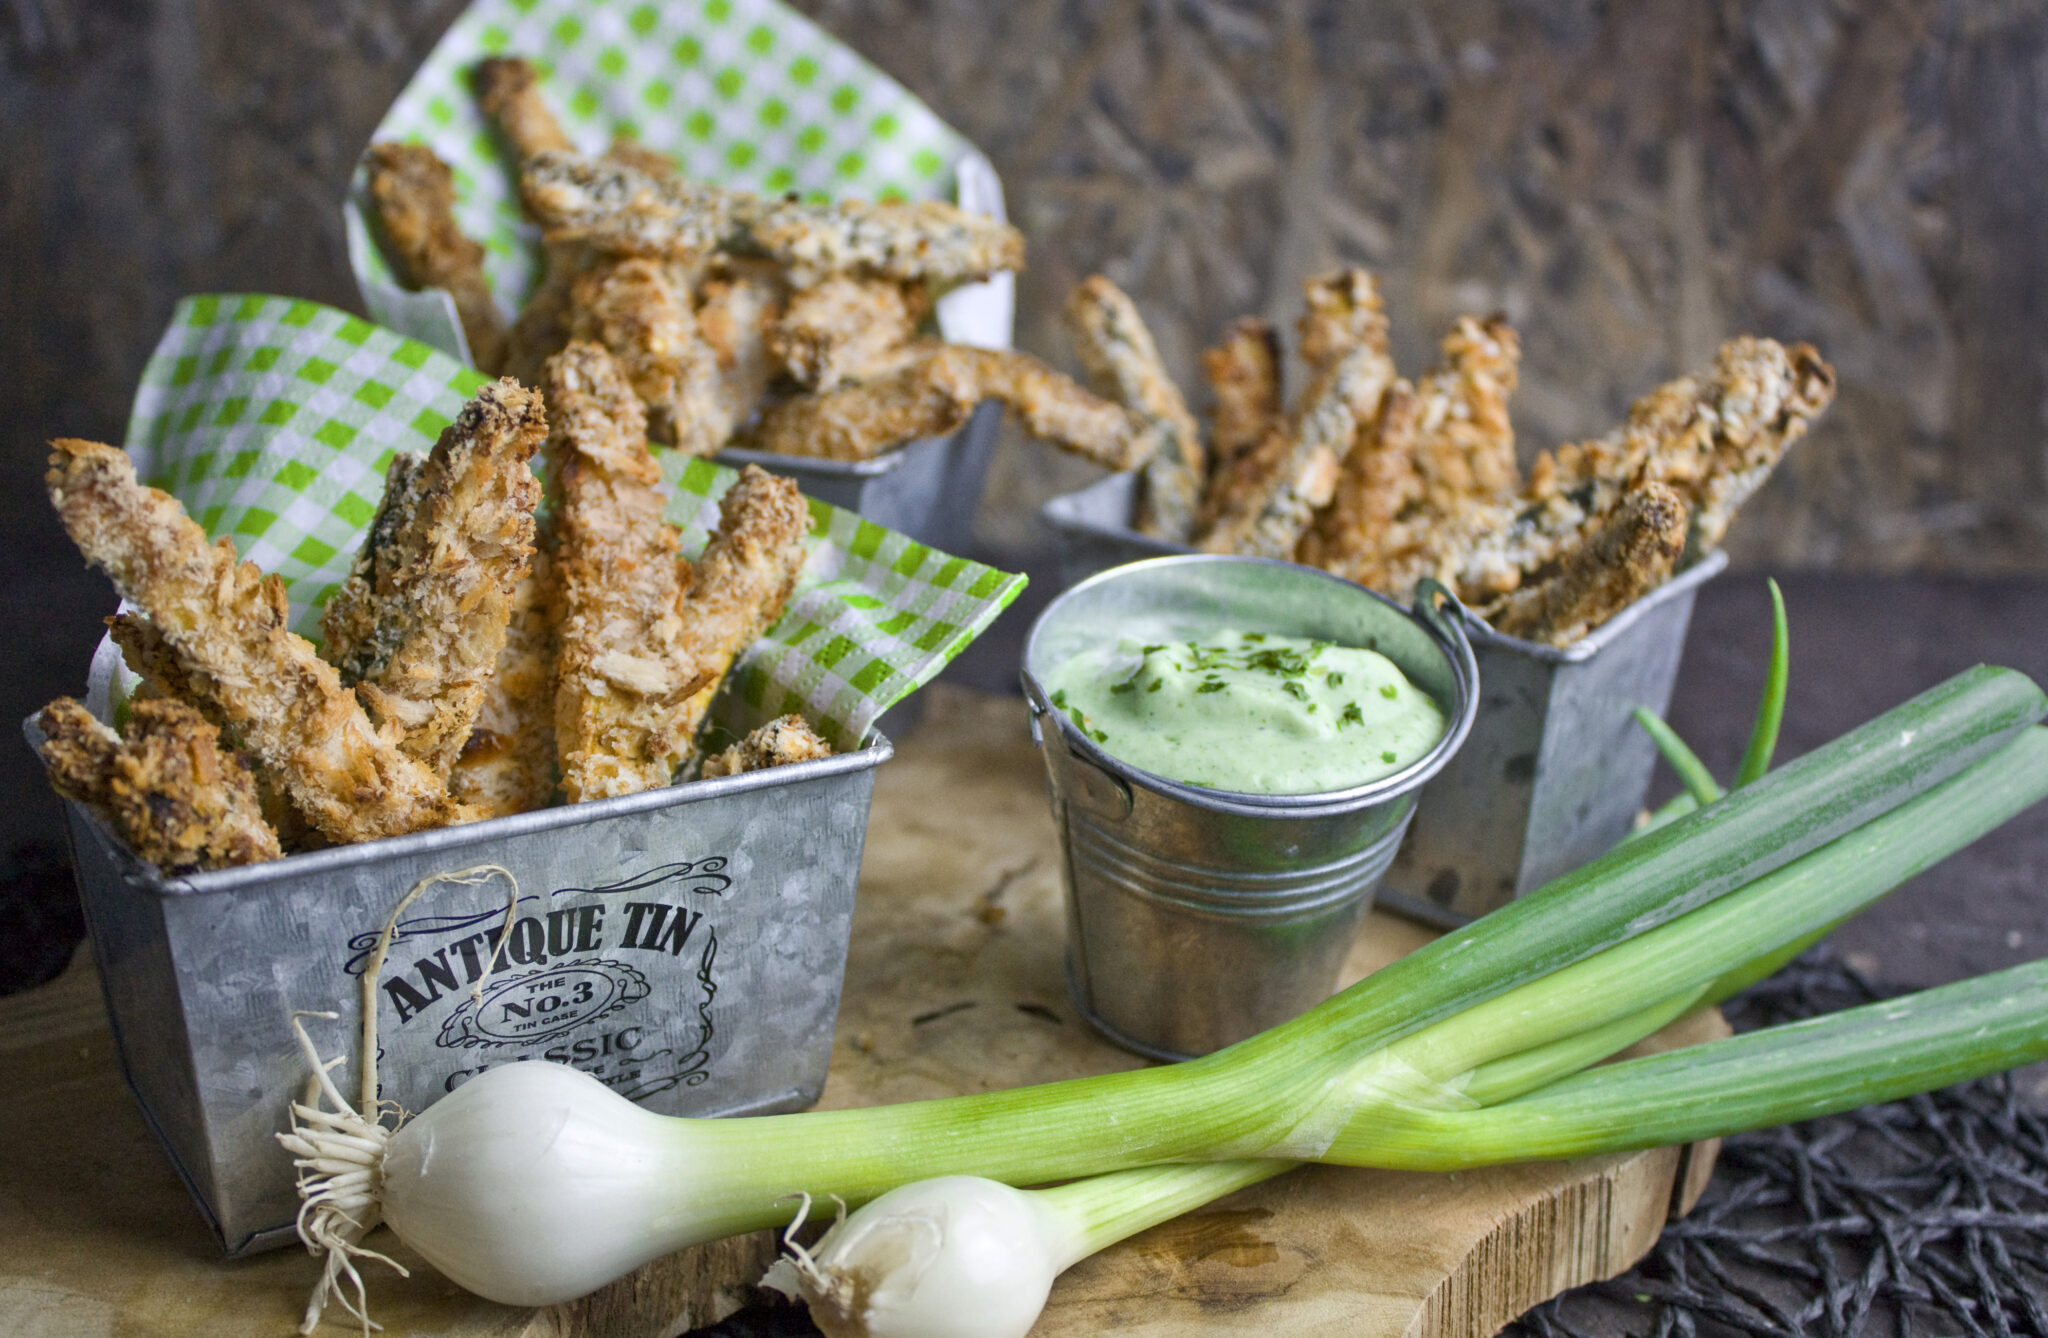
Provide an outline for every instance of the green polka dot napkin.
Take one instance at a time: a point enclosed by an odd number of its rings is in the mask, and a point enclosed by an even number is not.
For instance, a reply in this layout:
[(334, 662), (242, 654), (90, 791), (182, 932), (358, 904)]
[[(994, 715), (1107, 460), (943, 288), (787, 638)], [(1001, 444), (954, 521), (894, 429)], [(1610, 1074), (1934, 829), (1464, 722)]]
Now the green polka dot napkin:
[[(311, 302), (257, 295), (203, 295), (183, 300), (145, 369), (127, 430), (127, 447), (143, 479), (173, 494), (212, 536), (230, 535), (244, 557), (285, 579), (294, 630), (317, 641), (319, 610), (344, 577), (382, 494), (384, 471), (394, 451), (425, 452), (485, 378), (448, 355), (355, 316)], [(791, 711), (804, 715), (839, 749), (856, 745), (882, 711), (931, 679), (1017, 596), (1026, 579), (943, 553), (822, 502), (812, 501), (809, 562), (782, 619), (745, 654), (717, 711), (717, 721), (735, 732)], [(727, 467), (660, 451), (670, 520), (684, 529), (684, 552), (700, 553), (718, 519), (717, 501), (737, 474)]]
[[(599, 153), (621, 132), (677, 158), (685, 176), (769, 194), (795, 192), (816, 198), (956, 198), (965, 207), (1002, 216), (1000, 188), (984, 157), (908, 91), (802, 16), (772, 0), (478, 0), (459, 16), (393, 104), (372, 139), (423, 142), (452, 166), (458, 224), (485, 247), (487, 276), (508, 318), (532, 291), (540, 259), (537, 232), (519, 213), (515, 163), (476, 105), (468, 75), (477, 60), (498, 54), (526, 56), (543, 71), (542, 94), (580, 150)], [(358, 170), (346, 210), (351, 260), (369, 312), (382, 323), (462, 357), (467, 352), (445, 294), (404, 291), (370, 235), (366, 172)], [(950, 339), (1007, 344), (1012, 289), (1006, 275), (971, 287), (982, 300), (943, 304), (939, 319)]]

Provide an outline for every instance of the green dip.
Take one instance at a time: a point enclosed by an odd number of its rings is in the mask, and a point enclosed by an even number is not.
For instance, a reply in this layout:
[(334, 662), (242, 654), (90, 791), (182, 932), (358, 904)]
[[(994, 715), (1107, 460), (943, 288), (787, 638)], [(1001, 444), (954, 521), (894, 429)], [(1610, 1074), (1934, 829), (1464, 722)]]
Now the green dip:
[(1045, 677), (1051, 701), (1104, 750), (1138, 768), (1181, 782), (1250, 794), (1308, 794), (1349, 789), (1397, 772), (1425, 756), (1446, 731), (1445, 715), (1433, 699), (1410, 683), (1390, 660), (1374, 651), (1279, 635), (1225, 632), (1190, 641), (1140, 643), (1136, 638), (1067, 657)]

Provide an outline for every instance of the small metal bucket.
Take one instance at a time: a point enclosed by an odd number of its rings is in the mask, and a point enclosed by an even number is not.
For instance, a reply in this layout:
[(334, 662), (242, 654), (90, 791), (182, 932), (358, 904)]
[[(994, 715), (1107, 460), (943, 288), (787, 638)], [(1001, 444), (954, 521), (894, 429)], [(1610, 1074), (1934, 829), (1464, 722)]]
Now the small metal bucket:
[[(1631, 717), (1637, 705), (1662, 714), (1670, 700), (1697, 589), (1727, 566), (1726, 554), (1716, 549), (1577, 643), (1560, 648), (1502, 635), (1468, 612), (1463, 617), (1483, 688), (1471, 739), (1435, 781), (1378, 898), (1387, 908), (1437, 926), (1454, 926), (1488, 912), (1601, 854), (1626, 834), (1645, 799), (1655, 762), (1654, 745)], [(1136, 476), (1122, 474), (1047, 502), (1041, 514), (1061, 536), (1061, 576), (1069, 585), (1114, 565), (1191, 550), (1132, 531)]]
[[(1456, 752), (1472, 723), (1478, 691), (1472, 655), (1447, 594), (1436, 588), (1411, 613), (1360, 587), (1305, 567), (1257, 559), (1201, 555), (1159, 559), (1117, 568), (1075, 586), (1044, 611), (1027, 641), (1022, 678), (1045, 761), (1064, 853), (1070, 991), (1081, 1012), (1110, 1039), (1139, 1053), (1172, 1060), (1207, 1053), (1295, 1016), (1328, 996), (1366, 910), (1416, 808), (1416, 793)], [(1134, 768), (1099, 748), (1050, 703), (1042, 684), (1045, 667), (1106, 638), (1181, 639), (1223, 629), (1316, 638), (1378, 650), (1444, 709), (1448, 730), (1426, 756), (1394, 775), (1345, 791), (1303, 795), (1250, 795), (1183, 784)]]
[(379, 1072), (383, 1097), (415, 1112), (485, 1068), (536, 1058), (571, 1064), (659, 1113), (705, 1115), (791, 1111), (816, 1102), (826, 1077), (875, 769), (893, 750), (878, 734), (863, 749), (822, 760), (287, 857), (278, 861), (169, 879), (134, 856), (86, 809), (65, 805), (73, 860), (124, 1079), (225, 1249), (236, 1255), (290, 1243), (298, 1204), (290, 1156), (275, 1140), (308, 1076), (291, 1027), (299, 1011), (336, 1011), (338, 1020), (306, 1019), (322, 1055), (351, 1055), (336, 1081), (354, 1099), (362, 972), (380, 930), (400, 898), (420, 879), (496, 864), (516, 877), (520, 898), (505, 960), (485, 975), (512, 889), (502, 877), (435, 884), (402, 917), (380, 979)]

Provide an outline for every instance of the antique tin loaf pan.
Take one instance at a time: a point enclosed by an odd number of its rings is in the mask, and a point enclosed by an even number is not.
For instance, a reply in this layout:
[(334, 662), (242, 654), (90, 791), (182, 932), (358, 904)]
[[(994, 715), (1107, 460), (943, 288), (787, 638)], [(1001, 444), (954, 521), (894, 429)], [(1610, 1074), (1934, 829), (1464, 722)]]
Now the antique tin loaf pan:
[[(1670, 699), (1697, 588), (1727, 567), (1726, 554), (1717, 549), (1577, 643), (1562, 649), (1499, 634), (1468, 612), (1463, 614), (1481, 685), (1477, 718), (1461, 751), (1426, 785), (1409, 832), (1378, 894), (1380, 905), (1430, 923), (1449, 927), (1485, 913), (1602, 853), (1629, 831), (1647, 792), (1655, 760), (1654, 745), (1631, 717), (1637, 705), (1662, 714)], [(1060, 536), (1060, 580), (1070, 586), (1110, 566), (1193, 550), (1138, 534), (1130, 526), (1138, 478), (1125, 473), (1047, 502), (1041, 514)]]
[(825, 1082), (874, 775), (892, 747), (877, 733), (864, 748), (827, 759), (289, 857), (268, 863), (168, 879), (127, 852), (86, 809), (66, 804), (72, 857), (125, 1080), (227, 1251), (237, 1255), (290, 1242), (297, 1202), (290, 1157), (274, 1140), (308, 1075), (291, 1030), (295, 1012), (335, 1011), (337, 1020), (306, 1019), (323, 1056), (350, 1055), (341, 1086), (353, 1093), (362, 968), (392, 908), (419, 880), (493, 865), (516, 881), (518, 904), (504, 959), (485, 976), (514, 884), (499, 873), (432, 886), (400, 920), (379, 988), (380, 1077), (384, 1097), (415, 1112), (485, 1068), (533, 1058), (572, 1064), (653, 1110), (676, 1115), (784, 1112), (813, 1104)]

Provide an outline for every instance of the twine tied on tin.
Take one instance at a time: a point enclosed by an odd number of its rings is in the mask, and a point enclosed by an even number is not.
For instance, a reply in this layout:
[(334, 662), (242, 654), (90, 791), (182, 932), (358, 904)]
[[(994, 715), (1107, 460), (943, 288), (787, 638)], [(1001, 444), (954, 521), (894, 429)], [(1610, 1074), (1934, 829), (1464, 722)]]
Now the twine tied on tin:
[(381, 1222), (380, 1173), (388, 1141), (409, 1116), (403, 1108), (378, 1096), (377, 986), (400, 916), (431, 887), (438, 885), (480, 886), (500, 876), (510, 885), (505, 920), (488, 962), (470, 992), (480, 1007), (483, 987), (503, 956), (515, 922), (520, 893), (515, 875), (500, 865), (488, 864), (432, 874), (416, 882), (389, 912), (361, 976), (360, 1088), (358, 1104), (351, 1106), (329, 1075), (347, 1056), (322, 1059), (303, 1022), (306, 1017), (338, 1019), (333, 1011), (294, 1012), (291, 1026), (310, 1070), (306, 1095), (291, 1105), (291, 1129), (276, 1136), (295, 1157), (301, 1203), (295, 1226), (310, 1255), (326, 1260), (298, 1331), (310, 1335), (331, 1297), (359, 1321), (365, 1334), (380, 1327), (368, 1318), (366, 1287), (354, 1260), (376, 1259), (406, 1277), (410, 1271), (390, 1257), (361, 1245), (362, 1239)]

